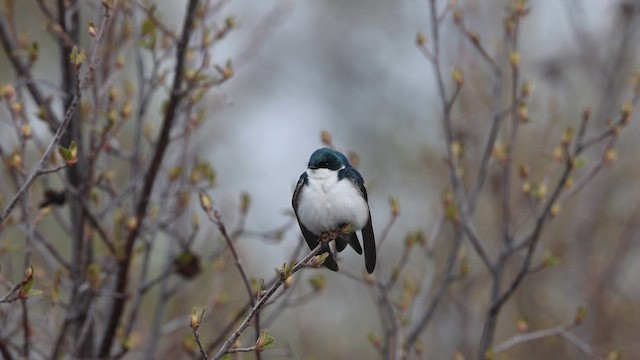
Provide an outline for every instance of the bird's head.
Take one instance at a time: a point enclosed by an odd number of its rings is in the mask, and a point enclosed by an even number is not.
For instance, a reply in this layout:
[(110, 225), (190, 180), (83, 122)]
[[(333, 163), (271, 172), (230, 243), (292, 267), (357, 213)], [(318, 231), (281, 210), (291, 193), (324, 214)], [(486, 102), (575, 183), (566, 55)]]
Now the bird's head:
[(346, 158), (343, 154), (337, 152), (329, 148), (322, 148), (315, 151), (311, 156), (308, 165), (308, 169), (326, 169), (334, 171), (338, 170), (346, 166), (348, 164), (345, 164)]

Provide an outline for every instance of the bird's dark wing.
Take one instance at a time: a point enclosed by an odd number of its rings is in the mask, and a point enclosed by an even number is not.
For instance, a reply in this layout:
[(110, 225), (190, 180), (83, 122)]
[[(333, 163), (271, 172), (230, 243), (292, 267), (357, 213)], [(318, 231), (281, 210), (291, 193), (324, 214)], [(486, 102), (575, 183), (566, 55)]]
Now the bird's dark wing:
[(362, 230), (364, 250), (365, 261), (365, 265), (368, 273), (371, 274), (375, 268), (376, 262), (376, 249), (375, 238), (372, 225), (371, 216), (369, 212), (369, 219), (366, 225)]
[(336, 246), (336, 250), (339, 252), (343, 251), (346, 247), (348, 243), (343, 237), (339, 237), (335, 239)]
[[(364, 250), (366, 268), (368, 273), (372, 273), (375, 267), (376, 261), (376, 257), (375, 236), (373, 230), (371, 218), (371, 214), (369, 213), (368, 222), (362, 230)], [(361, 175), (355, 168), (348, 166), (341, 170), (338, 175), (340, 179), (347, 179), (353, 183), (360, 191), (364, 199), (368, 202), (368, 198), (365, 186), (364, 185), (364, 181)]]
[[(292, 205), (295, 213), (304, 238), (308, 245), (310, 249), (314, 249), (318, 246), (319, 242), (318, 236), (317, 236), (307, 229), (300, 221), (298, 217), (297, 212), (299, 200), (299, 196), (301, 188), (308, 182), (308, 177), (305, 171), (301, 176), (296, 186), (293, 196), (292, 201)], [(338, 266), (336, 261), (327, 245), (323, 245), (326, 251), (329, 255), (325, 260), (324, 265), (331, 270), (338, 271)]]
[(356, 232), (352, 232), (352, 233), (348, 235), (348, 238), (343, 236), (339, 237), (335, 240), (336, 242), (336, 250), (339, 252), (343, 251), (346, 247), (348, 243), (358, 254), (362, 254), (362, 249), (359, 242)]

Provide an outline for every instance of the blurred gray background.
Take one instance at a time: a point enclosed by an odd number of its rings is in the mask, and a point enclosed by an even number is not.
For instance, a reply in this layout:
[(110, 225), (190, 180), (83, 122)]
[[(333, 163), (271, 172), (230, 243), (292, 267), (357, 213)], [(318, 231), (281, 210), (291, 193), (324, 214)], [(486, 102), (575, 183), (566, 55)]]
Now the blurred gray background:
[[(234, 59), (235, 78), (211, 93), (206, 132), (196, 139), (201, 156), (210, 159), (218, 172), (217, 187), (211, 194), (229, 224), (234, 224), (241, 192), (251, 193), (252, 203), (246, 228), (261, 231), (278, 227), (288, 221), (293, 189), (312, 152), (321, 146), (320, 132), (329, 131), (338, 150), (360, 155), (360, 170), (366, 181), (375, 231), (380, 234), (389, 219), (388, 196), (396, 196), (402, 212), (378, 256), (377, 276), (387, 276), (398, 260), (407, 231), (430, 230), (442, 213), (440, 197), (447, 184), (444, 141), (432, 67), (414, 45), (417, 31), (429, 33), (428, 0), (228, 1), (220, 15), (235, 17), (239, 25), (216, 49), (214, 63)], [(640, 148), (637, 142), (640, 130), (635, 117), (618, 142), (619, 161), (596, 178), (549, 228), (537, 253), (552, 251), (563, 259), (561, 265), (527, 279), (519, 295), (501, 318), (496, 339), (498, 343), (515, 333), (515, 319), (524, 312), (538, 329), (570, 321), (577, 305), (586, 304), (591, 316), (575, 333), (601, 353), (620, 348), (632, 358), (640, 352), (638, 333), (640, 292), (637, 232), (639, 219), (633, 218), (640, 199)], [(631, 70), (637, 69), (638, 5), (633, 2), (590, 0), (531, 0), (532, 13), (523, 20), (521, 32), (522, 75), (534, 83), (530, 112), (532, 121), (523, 132), (519, 147), (525, 158), (539, 163), (549, 161), (553, 147), (568, 124), (577, 125), (584, 107), (594, 107), (596, 129), (628, 99)], [(305, 305), (288, 310), (269, 328), (276, 341), (272, 359), (286, 346), (303, 359), (366, 359), (378, 356), (367, 340), (367, 333), (381, 331), (374, 294), (363, 284), (326, 270), (327, 289)], [(488, 291), (481, 281), (451, 290), (424, 337), (429, 359), (450, 359), (456, 350), (467, 352), (477, 345)], [(445, 75), (455, 66), (464, 70), (466, 82), (455, 116), (460, 131), (482, 139), (491, 120), (486, 100), (490, 97), (489, 70), (448, 16), (443, 23), (442, 37)], [(268, 278), (285, 262), (300, 237), (296, 226), (276, 245), (248, 237), (237, 243), (251, 277)], [(459, 1), (467, 26), (479, 32), (487, 49), (496, 54), (502, 41), (502, 19), (507, 1)], [(411, 256), (407, 277), (414, 282), (441, 270), (443, 258), (426, 264), (423, 256)], [(162, 20), (180, 25), (183, 2), (157, 1)], [(494, 208), (489, 198), (480, 204), (477, 226), (481, 234), (491, 234)], [(351, 251), (343, 253), (340, 268), (358, 274), (364, 270), (364, 259)], [(197, 294), (181, 298), (193, 305), (210, 298), (205, 283), (195, 282), (186, 288)], [(596, 295), (593, 285), (611, 258), (617, 259), (613, 272)], [(481, 279), (487, 274), (469, 248), (472, 279)], [(509, 353), (538, 358), (559, 353), (533, 347), (534, 351)], [(631, 220), (630, 238), (620, 258), (614, 257)], [(35, 70), (38, 77), (57, 79), (42, 61)], [(1, 71), (3, 82), (10, 82), (14, 75), (5, 63)], [(562, 346), (561, 358), (579, 358), (579, 353)], [(236, 290), (230, 301), (246, 302), (246, 294)], [(216, 328), (214, 313), (201, 332), (204, 338), (208, 327)], [(631, 6), (631, 15), (622, 15), (624, 4)], [(202, 238), (197, 243), (203, 248), (211, 238)], [(4, 127), (2, 142), (11, 141)], [(561, 339), (548, 347), (557, 351)], [(446, 229), (441, 241), (450, 239)]]

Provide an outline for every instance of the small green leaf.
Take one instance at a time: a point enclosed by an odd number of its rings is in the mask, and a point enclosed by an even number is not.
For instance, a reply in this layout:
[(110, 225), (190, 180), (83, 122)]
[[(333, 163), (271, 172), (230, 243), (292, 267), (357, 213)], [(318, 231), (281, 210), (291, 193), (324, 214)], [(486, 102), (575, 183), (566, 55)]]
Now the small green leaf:
[(86, 54), (83, 50), (79, 50), (76, 45), (75, 47), (74, 45), (70, 54), (70, 61), (73, 66), (78, 67), (86, 60)]
[(561, 259), (558, 257), (553, 255), (553, 254), (546, 252), (548, 253), (545, 253), (543, 260), (545, 266), (549, 267), (553, 267), (558, 265), (559, 263), (560, 265)]
[(35, 61), (38, 59), (39, 55), (39, 46), (38, 42), (32, 42), (29, 49), (29, 57), (31, 61)]
[(243, 213), (247, 213), (251, 203), (251, 195), (247, 192), (243, 192), (241, 195), (241, 210)]
[(200, 315), (198, 319), (198, 323), (201, 324), (205, 313), (207, 309), (206, 307), (202, 309)]
[(156, 30), (156, 25), (150, 18), (146, 18), (143, 22), (141, 28), (141, 35), (144, 36), (148, 35), (152, 33)]
[(573, 164), (572, 164), (574, 169), (579, 169), (585, 166), (587, 162), (586, 158), (582, 157), (578, 157), (573, 159)]
[(574, 320), (576, 324), (579, 324), (583, 322), (586, 317), (587, 313), (587, 310), (585, 306), (583, 305), (581, 305), (577, 308), (575, 318)]
[(76, 141), (72, 141), (68, 148), (65, 148), (61, 146), (58, 146), (58, 152), (68, 165), (69, 164), (75, 164), (77, 161), (77, 146), (75, 142)]
[(32, 288), (35, 281), (35, 280), (32, 276), (24, 285), (22, 289), (22, 292), (25, 293), (25, 294), (30, 292)]
[(313, 258), (312, 259), (310, 263), (311, 266), (318, 266), (323, 265), (327, 258), (328, 258), (329, 254), (328, 252), (325, 252), (321, 254), (316, 256)]
[(70, 54), (70, 59), (71, 63), (75, 65), (77, 60), (78, 54), (78, 50), (77, 46), (74, 46)]
[(389, 198), (389, 204), (391, 211), (392, 216), (398, 216), (400, 211), (400, 206), (399, 202), (397, 198), (393, 196), (392, 196), (390, 197)]
[(309, 282), (314, 292), (319, 292), (323, 290), (326, 286), (326, 278), (322, 275), (320, 274), (309, 279)]
[(213, 211), (212, 200), (209, 196), (209, 195), (204, 192), (200, 192), (199, 197), (201, 206), (205, 212), (210, 213)]
[(38, 296), (43, 294), (43, 291), (41, 290), (35, 289), (31, 289), (26, 293), (26, 297), (31, 297)]
[(258, 338), (256, 341), (256, 348), (258, 352), (260, 352), (267, 348), (269, 348), (274, 343), (275, 339), (271, 336), (268, 334), (268, 330), (266, 329), (262, 329)]

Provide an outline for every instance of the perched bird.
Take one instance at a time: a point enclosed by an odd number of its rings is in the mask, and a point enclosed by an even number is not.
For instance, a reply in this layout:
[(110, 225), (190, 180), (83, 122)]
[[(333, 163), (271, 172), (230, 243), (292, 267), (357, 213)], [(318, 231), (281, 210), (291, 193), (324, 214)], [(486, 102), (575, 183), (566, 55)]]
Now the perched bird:
[[(292, 204), (305, 240), (310, 248), (314, 249), (323, 238), (321, 234), (347, 227), (353, 231), (348, 234), (341, 233), (336, 240), (336, 249), (341, 252), (348, 243), (358, 254), (362, 254), (362, 249), (355, 231), (362, 230), (365, 264), (368, 273), (372, 273), (375, 267), (376, 261), (375, 239), (364, 181), (359, 172), (352, 167), (345, 155), (329, 148), (322, 148), (317, 150), (311, 155), (306, 172), (301, 175), (293, 195)], [(327, 244), (324, 244), (326, 251), (329, 255), (323, 264), (333, 271), (338, 271), (338, 266)]]

